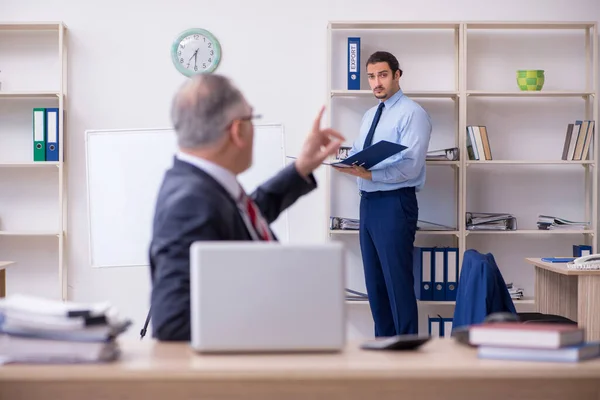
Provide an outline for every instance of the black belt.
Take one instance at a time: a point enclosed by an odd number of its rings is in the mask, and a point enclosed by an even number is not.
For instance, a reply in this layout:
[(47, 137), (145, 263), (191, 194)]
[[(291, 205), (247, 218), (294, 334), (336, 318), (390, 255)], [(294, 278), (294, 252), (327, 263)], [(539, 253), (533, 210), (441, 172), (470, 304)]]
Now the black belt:
[(409, 192), (407, 193), (415, 192), (415, 187), (404, 187), (402, 188), (385, 191), (385, 190), (369, 192), (361, 190), (359, 194), (363, 197), (367, 198), (382, 197), (393, 196), (398, 195), (403, 192)]

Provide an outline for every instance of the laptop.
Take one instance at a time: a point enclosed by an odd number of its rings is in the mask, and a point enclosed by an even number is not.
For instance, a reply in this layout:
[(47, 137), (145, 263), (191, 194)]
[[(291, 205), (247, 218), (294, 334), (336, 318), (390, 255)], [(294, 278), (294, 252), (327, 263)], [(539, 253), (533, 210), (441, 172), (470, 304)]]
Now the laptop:
[(190, 249), (191, 335), (191, 347), (198, 352), (337, 352), (344, 348), (346, 341), (345, 287), (345, 261), (343, 244), (339, 242), (316, 244), (285, 244), (274, 242), (230, 242), (194, 242)]

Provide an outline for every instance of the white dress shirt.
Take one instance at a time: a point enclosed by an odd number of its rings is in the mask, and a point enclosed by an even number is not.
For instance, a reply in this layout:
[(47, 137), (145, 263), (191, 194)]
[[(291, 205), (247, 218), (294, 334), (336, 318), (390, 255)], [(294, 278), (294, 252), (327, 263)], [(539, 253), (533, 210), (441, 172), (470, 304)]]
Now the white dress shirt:
[(254, 240), (260, 240), (241, 202), (242, 188), (234, 174), (230, 171), (210, 161), (182, 152), (177, 152), (176, 157), (181, 161), (186, 162), (204, 171), (216, 180), (232, 197), (236, 203), (239, 211), (249, 232)]

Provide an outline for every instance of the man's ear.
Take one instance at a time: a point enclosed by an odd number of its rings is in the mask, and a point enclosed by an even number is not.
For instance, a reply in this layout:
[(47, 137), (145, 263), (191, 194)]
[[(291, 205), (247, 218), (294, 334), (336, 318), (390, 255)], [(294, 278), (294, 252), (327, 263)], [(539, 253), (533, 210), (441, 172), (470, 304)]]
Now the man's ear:
[(231, 140), (236, 147), (243, 147), (245, 139), (243, 136), (243, 132), (241, 124), (241, 121), (237, 120), (234, 120), (231, 125), (229, 132)]

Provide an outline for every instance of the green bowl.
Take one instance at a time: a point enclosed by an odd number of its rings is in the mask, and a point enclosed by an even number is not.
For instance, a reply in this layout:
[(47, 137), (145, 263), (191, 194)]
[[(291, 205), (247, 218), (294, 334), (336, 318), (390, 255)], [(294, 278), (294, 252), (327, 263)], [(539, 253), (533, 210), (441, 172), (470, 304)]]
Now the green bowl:
[(544, 70), (517, 70), (517, 82), (520, 90), (525, 91), (540, 91), (543, 86), (545, 81)]

